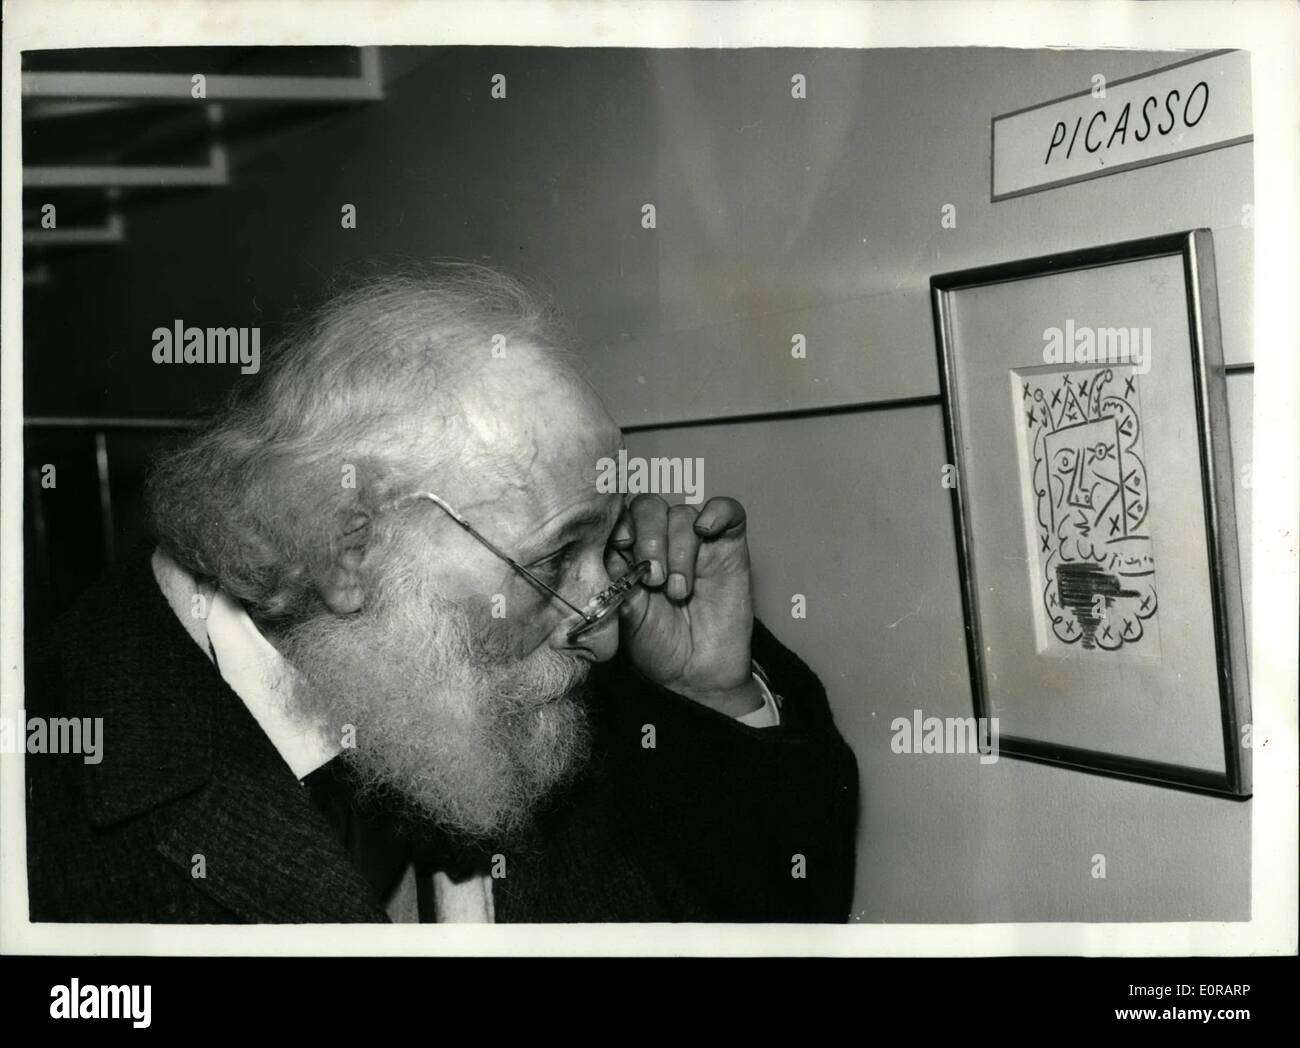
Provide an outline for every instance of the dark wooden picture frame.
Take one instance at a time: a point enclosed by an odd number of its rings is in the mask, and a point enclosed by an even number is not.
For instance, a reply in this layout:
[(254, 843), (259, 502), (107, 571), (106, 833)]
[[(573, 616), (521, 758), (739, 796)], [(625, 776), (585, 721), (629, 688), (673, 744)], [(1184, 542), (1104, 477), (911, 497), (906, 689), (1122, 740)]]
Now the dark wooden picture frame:
[(961, 290), (1168, 256), (1180, 256), (1185, 287), (1200, 476), (1225, 769), (1224, 773), (1013, 735), (999, 735), (1001, 754), (1062, 767), (1239, 799), (1251, 794), (1250, 750), (1241, 743), (1241, 729), (1250, 722), (1249, 682), (1231, 455), (1212, 237), (1209, 229), (1199, 229), (935, 275), (930, 279), (947, 452), (959, 478), (951, 493), (964, 614), (965, 636), (975, 711), (982, 727), (990, 715), (974, 553), (963, 463), (962, 425), (954, 383), (956, 353), (952, 319), (952, 296)]

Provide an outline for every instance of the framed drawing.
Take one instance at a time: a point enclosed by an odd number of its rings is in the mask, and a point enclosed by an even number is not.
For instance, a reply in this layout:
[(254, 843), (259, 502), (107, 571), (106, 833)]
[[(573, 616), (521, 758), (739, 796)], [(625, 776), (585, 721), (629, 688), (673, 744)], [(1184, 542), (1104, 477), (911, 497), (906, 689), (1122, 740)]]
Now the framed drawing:
[(1233, 483), (1211, 232), (1198, 230), (934, 276), (931, 283), (949, 461), (957, 467), (952, 501), (976, 716), (997, 731), (1000, 754), (1239, 798), (1250, 794), (1250, 753), (1241, 736), (1251, 717)]

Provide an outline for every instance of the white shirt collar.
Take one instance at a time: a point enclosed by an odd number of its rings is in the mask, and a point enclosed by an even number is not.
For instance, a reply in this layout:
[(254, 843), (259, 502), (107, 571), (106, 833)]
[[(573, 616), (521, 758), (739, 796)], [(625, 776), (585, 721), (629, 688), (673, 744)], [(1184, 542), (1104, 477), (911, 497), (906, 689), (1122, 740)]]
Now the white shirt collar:
[(299, 781), (338, 755), (343, 749), (341, 741), (331, 736), (325, 723), (312, 718), (291, 701), (292, 685), (297, 673), (257, 628), (240, 604), (222, 591), (200, 584), (161, 550), (155, 550), (151, 563), (156, 581), (183, 627), (209, 659), (213, 660), (224, 680), (241, 700)]

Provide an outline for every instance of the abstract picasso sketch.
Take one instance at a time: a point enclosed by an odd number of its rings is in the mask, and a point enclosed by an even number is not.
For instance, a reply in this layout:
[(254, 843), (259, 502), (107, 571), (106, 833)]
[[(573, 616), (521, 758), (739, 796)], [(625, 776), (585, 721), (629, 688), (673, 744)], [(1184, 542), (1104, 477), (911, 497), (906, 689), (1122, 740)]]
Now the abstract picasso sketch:
[(1137, 384), (1140, 376), (1131, 366), (1018, 369), (1012, 373), (1018, 413), (1026, 427), (1022, 468), (1026, 507), (1036, 542), (1039, 570), (1034, 580), (1040, 650), (1051, 647), (1110, 652), (1140, 644), (1145, 655), (1158, 653), (1158, 634), (1154, 628), (1158, 599), (1148, 520), (1148, 478), (1142, 439), (1143, 422)]

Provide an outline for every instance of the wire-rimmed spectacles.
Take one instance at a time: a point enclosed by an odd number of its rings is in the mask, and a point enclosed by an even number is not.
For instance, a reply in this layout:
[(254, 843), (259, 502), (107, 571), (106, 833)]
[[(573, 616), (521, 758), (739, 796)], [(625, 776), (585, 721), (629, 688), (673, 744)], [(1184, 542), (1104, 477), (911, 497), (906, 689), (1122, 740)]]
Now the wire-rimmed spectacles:
[(592, 596), (582, 609), (575, 605), (531, 571), (506, 553), (484, 536), (452, 506), (432, 492), (413, 492), (393, 500), (386, 508), (392, 508), (417, 500), (427, 500), (440, 508), (458, 525), (491, 552), (528, 580), (572, 611), (579, 618), (567, 631), (567, 640), (571, 643), (596, 627), (621, 605), (627, 597), (650, 573), (651, 565), (649, 561), (632, 562), (623, 551), (618, 551), (629, 566), (629, 570), (609, 586)]

